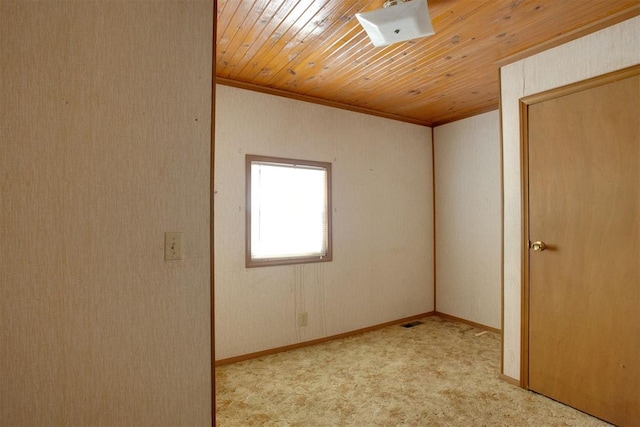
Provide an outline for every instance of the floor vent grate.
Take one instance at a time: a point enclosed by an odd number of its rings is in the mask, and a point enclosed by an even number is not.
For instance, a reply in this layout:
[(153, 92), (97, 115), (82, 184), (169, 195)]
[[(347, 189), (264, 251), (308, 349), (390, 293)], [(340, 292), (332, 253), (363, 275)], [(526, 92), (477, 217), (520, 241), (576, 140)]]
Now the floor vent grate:
[(421, 321), (414, 321), (404, 324), (400, 325), (405, 328), (411, 328), (418, 325), (422, 325), (424, 323)]

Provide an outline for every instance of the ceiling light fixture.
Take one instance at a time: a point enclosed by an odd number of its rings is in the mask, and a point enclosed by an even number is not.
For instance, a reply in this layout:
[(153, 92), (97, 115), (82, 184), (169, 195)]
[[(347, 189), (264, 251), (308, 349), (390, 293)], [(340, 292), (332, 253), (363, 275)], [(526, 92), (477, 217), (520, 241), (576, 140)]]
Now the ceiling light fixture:
[(432, 35), (435, 33), (432, 26), (427, 6), (426, 0), (386, 0), (382, 9), (356, 14), (358, 20), (367, 33), (373, 45), (377, 47), (390, 45), (391, 44)]

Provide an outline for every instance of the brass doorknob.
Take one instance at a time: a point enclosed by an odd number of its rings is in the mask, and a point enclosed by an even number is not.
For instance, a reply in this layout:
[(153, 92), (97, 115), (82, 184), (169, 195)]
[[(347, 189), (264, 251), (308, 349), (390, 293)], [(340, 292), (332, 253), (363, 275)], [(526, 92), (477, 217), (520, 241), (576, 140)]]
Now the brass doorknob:
[(544, 251), (546, 247), (545, 243), (541, 241), (536, 241), (531, 244), (531, 248), (535, 251)]

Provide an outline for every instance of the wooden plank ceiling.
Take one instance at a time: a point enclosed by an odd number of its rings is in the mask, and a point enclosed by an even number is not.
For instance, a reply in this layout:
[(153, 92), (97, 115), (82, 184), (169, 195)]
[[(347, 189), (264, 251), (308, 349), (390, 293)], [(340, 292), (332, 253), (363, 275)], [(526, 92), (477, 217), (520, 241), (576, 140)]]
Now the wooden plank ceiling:
[(216, 75), (220, 82), (299, 98), (430, 126), (435, 126), (498, 108), (499, 93), (498, 60), (564, 36), (579, 33), (579, 29), (590, 25), (597, 28), (640, 14), (640, 0), (428, 0), (428, 7), (436, 34), (430, 37), (378, 48), (372, 46), (366, 34), (355, 18), (355, 13), (381, 8), (384, 0), (218, 0)]

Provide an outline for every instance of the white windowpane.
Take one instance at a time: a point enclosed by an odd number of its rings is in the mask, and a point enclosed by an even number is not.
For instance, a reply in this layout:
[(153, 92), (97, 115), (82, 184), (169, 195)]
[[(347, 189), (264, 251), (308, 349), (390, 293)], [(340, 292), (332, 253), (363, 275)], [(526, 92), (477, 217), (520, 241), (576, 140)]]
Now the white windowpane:
[(322, 256), (326, 253), (327, 245), (326, 218), (327, 205), (326, 196), (326, 170), (302, 166), (276, 165), (254, 162), (251, 167), (251, 258), (256, 259), (266, 259), (288, 257)]
[(247, 266), (272, 265), (331, 260), (330, 235), (330, 164), (253, 156), (247, 156), (249, 178), (248, 209), (247, 214), (249, 219), (247, 231), (249, 235), (247, 261)]

